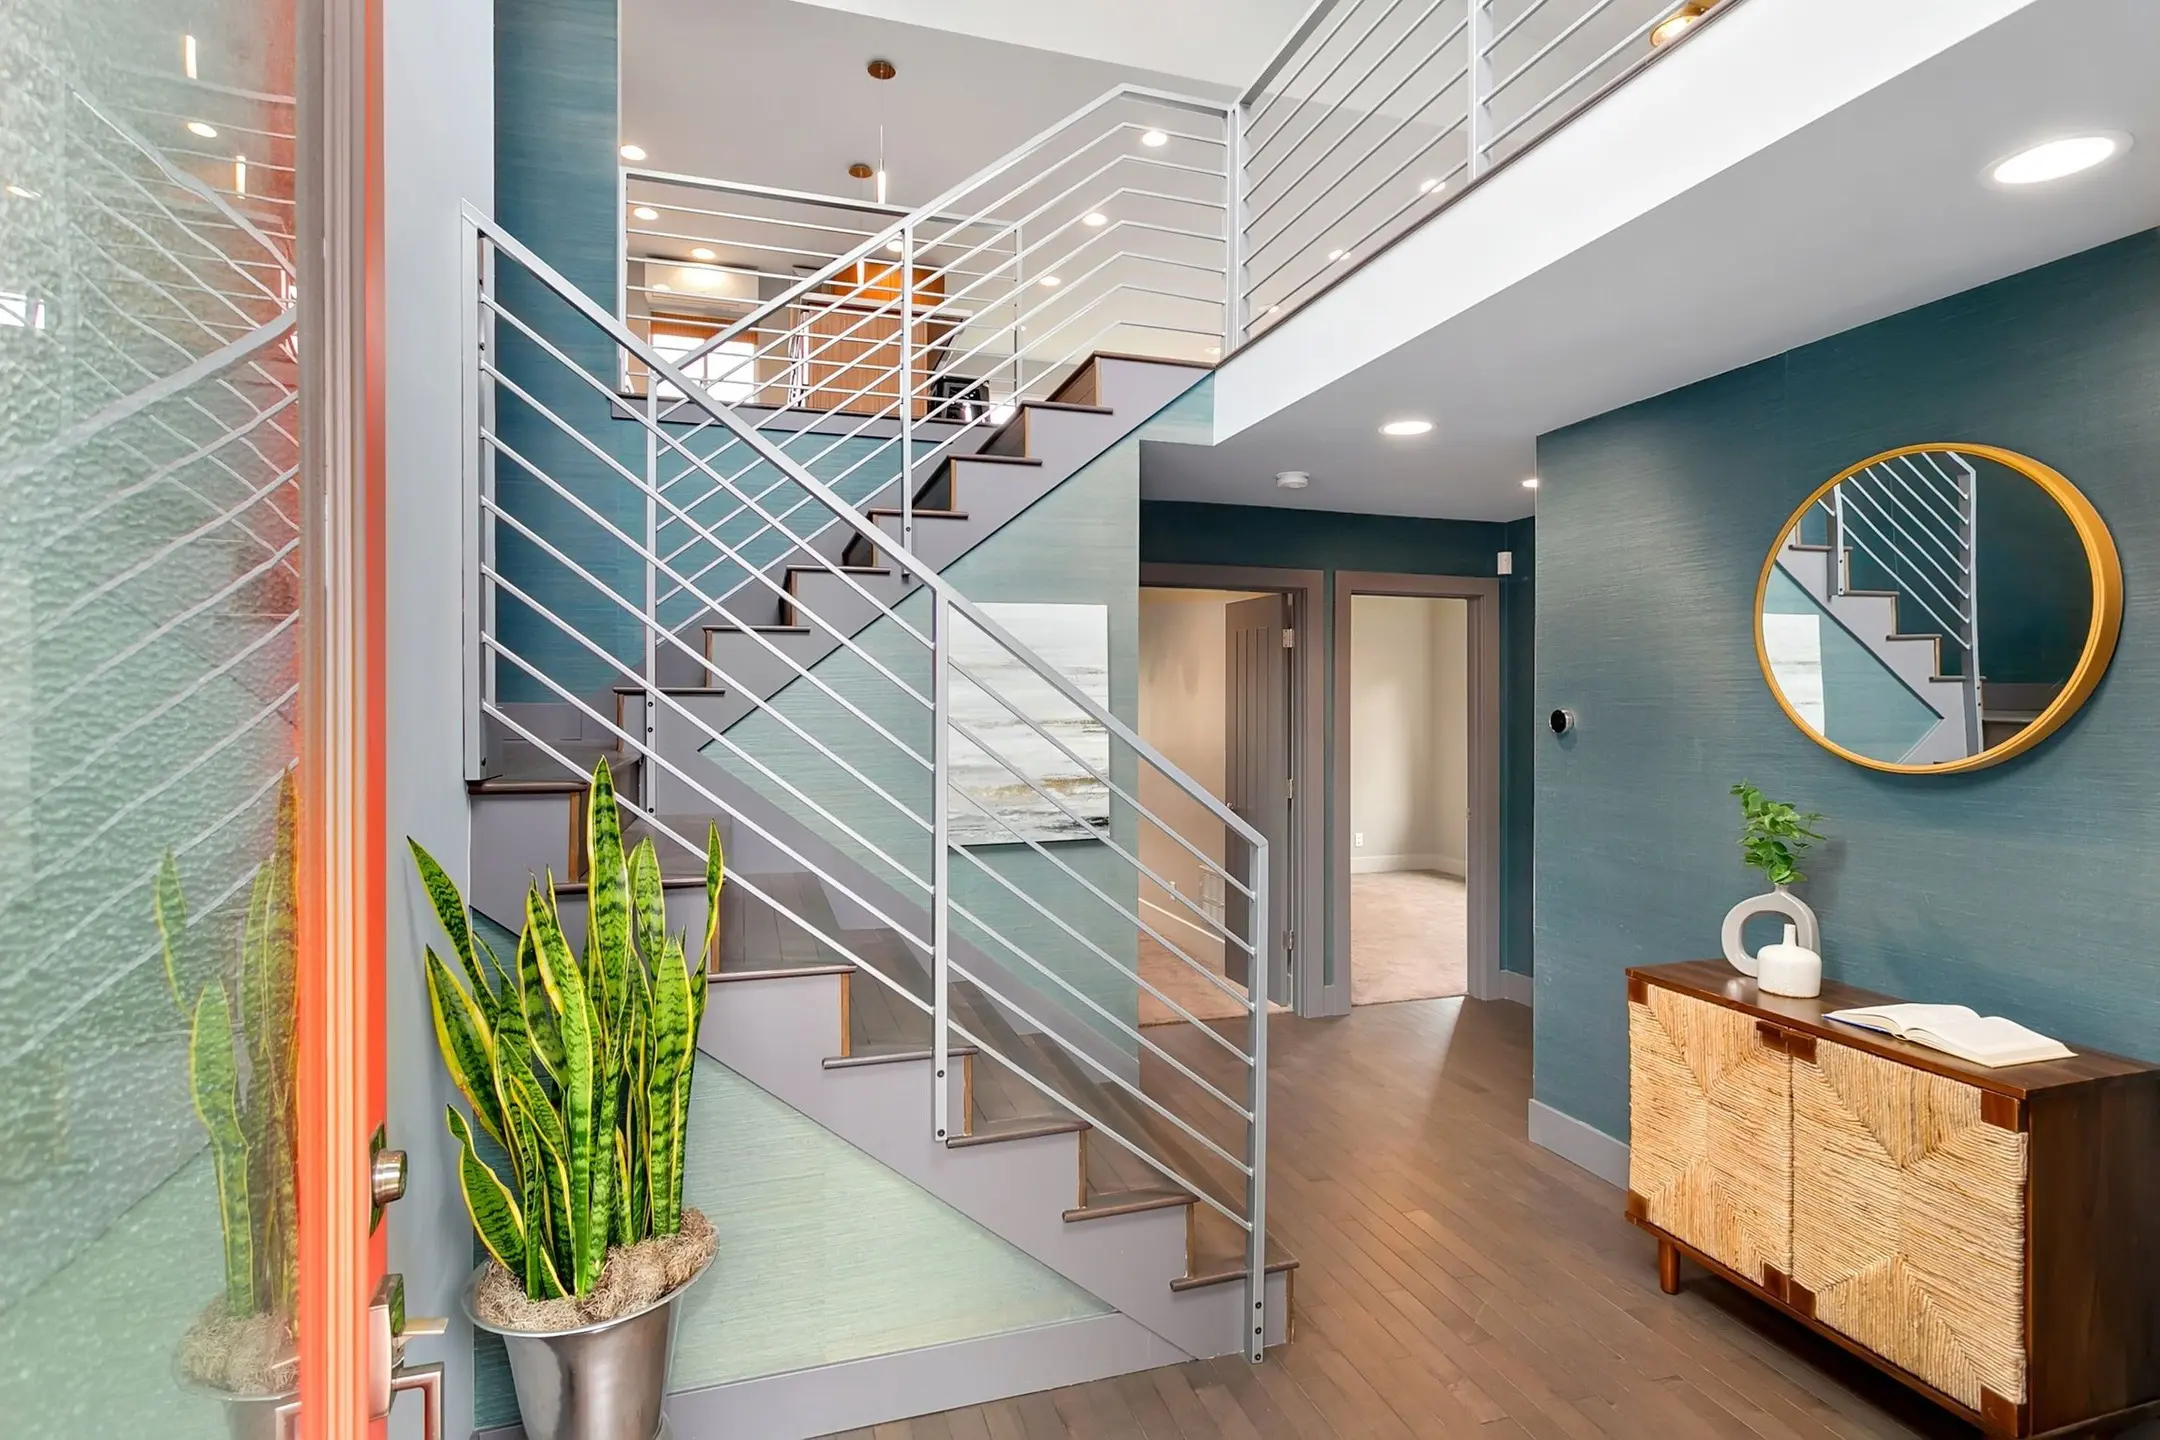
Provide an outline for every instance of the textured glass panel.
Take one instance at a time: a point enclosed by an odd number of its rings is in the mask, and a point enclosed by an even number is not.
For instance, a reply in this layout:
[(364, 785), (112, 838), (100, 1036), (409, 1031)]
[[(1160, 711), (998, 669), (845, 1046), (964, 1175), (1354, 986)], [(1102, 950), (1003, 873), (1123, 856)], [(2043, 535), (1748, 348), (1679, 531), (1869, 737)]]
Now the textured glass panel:
[[(223, 1434), (219, 1400), (183, 1391), (182, 1370), (289, 1382), (292, 1207), (290, 857), (279, 805), (293, 757), (298, 626), (297, 377), (290, 339), (292, 195), (291, 16), (272, 0), (11, 0), (0, 6), (0, 735), (0, 1276), (0, 1412), (10, 1433), (52, 1437)], [(204, 1324), (261, 1352), (243, 1368), (234, 1343), (206, 1345)]]

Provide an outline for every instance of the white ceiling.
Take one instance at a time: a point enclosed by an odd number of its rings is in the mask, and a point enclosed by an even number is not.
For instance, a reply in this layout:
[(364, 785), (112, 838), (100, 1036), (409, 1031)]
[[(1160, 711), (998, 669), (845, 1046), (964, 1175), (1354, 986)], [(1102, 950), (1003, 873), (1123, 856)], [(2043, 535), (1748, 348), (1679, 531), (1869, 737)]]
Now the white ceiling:
[[(1538, 434), (2160, 223), (2160, 4), (2152, 0), (2036, 0), (2016, 13), (1212, 448), (1151, 446), (1145, 494), (1165, 498), (1498, 520), (1531, 514), (1534, 495), (1520, 484), (1533, 471)], [(2130, 132), (2134, 148), (2096, 171), (2028, 191), (2003, 191), (1981, 179), (1989, 162), (2037, 140), (2099, 128)], [(1298, 346), (1301, 327), (1329, 323), (1326, 300), (1231, 360), (1219, 385), (1269, 346)], [(1381, 420), (1406, 413), (1438, 421), (1434, 434), (1406, 443), (1376, 434)], [(1282, 492), (1271, 478), (1285, 468), (1313, 472), (1310, 490)], [(1467, 222), (1467, 213), (1445, 212), (1434, 227)]]
[[(1127, 82), (1219, 98), (1237, 88), (1139, 67), (1140, 62), (1181, 63), (1196, 47), (1142, 43), (1147, 32), (1134, 32), (1124, 44), (1070, 54), (1011, 42), (1018, 35), (1052, 38), (1069, 8), (991, 0), (855, 0), (845, 8), (783, 0), (622, 0), (622, 135), (646, 149), (653, 169), (866, 198), (870, 188), (845, 173), (856, 160), (875, 164), (882, 122), (892, 203), (922, 204), (1118, 83)], [(902, 22), (949, 7), (955, 20), (976, 12), (986, 21), (1010, 10), (994, 39)], [(1141, 8), (1136, 0), (1094, 0), (1070, 8), (1094, 22), (1074, 29), (1076, 41), (1103, 27), (1114, 10)], [(1287, 0), (1209, 0), (1192, 5), (1194, 15), (1232, 9), (1282, 9)], [(864, 71), (872, 58), (890, 59), (899, 72), (891, 82), (873, 81)], [(1160, 8), (1180, 14), (1175, 32), (1198, 22), (1178, 5)]]
[(1242, 91), (1299, 21), (1311, 0), (1106, 0), (901, 0), (808, 0), (826, 8), (1092, 59), (1120, 67), (1146, 67)]

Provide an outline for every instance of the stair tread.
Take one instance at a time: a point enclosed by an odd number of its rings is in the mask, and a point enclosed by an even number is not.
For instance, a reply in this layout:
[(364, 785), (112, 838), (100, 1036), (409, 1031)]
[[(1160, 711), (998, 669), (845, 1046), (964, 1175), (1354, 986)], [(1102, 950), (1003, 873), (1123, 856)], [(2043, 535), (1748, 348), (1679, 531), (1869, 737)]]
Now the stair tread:
[(701, 627), (706, 634), (721, 633), (745, 633), (752, 632), (769, 634), (780, 633), (806, 634), (812, 632), (813, 627), (804, 625), (764, 624), (747, 626), (719, 624), (706, 624)]
[(892, 573), (886, 566), (839, 564), (837, 565), (788, 565), (785, 572), (790, 576), (800, 573), (836, 573), (882, 575)]
[(1083, 1205), (1063, 1211), (1063, 1220), (1072, 1223), (1155, 1210), (1189, 1206), (1197, 1203), (1196, 1197), (1187, 1191), (1168, 1187), (1155, 1187), (1091, 1194)]
[[(901, 1042), (875, 1042), (871, 1044), (852, 1046), (849, 1055), (827, 1057), (822, 1063), (828, 1070), (876, 1065), (922, 1062), (934, 1059), (934, 1052), (930, 1049)], [(978, 1053), (975, 1046), (955, 1044), (948, 1048), (949, 1056), (971, 1056)]]
[(949, 1138), (946, 1143), (950, 1147), (959, 1148), (1063, 1134), (1073, 1134), (1092, 1128), (1087, 1122), (1070, 1117), (1056, 1116), (1035, 1116), (979, 1122), (970, 1134)]
[(469, 794), (536, 794), (581, 793), (589, 787), (592, 765), (602, 758), (609, 760), (611, 771), (620, 774), (635, 770), (640, 757), (586, 743), (555, 743), (552, 748), (582, 768), (574, 774), (558, 760), (521, 741), (497, 762), (501, 768), (494, 774), (466, 782)]
[[(705, 883), (704, 875), (663, 875), (661, 883), (664, 889), (683, 889), (702, 888)], [(589, 891), (589, 881), (557, 881), (554, 886), (557, 895), (582, 896)]]
[(1020, 402), (1020, 408), (1033, 408), (1059, 412), (1104, 415), (1115, 414), (1114, 408), (1100, 405), (1061, 401), (1053, 399), (1028, 399)]
[[(960, 510), (918, 507), (912, 508), (912, 514), (915, 518), (950, 519), (964, 520), (968, 518), (968, 512)], [(874, 520), (881, 517), (903, 518), (905, 512), (898, 506), (880, 506), (869, 509), (866, 514)]]
[[(663, 695), (721, 696), (731, 693), (726, 687), (702, 686), (664, 685), (657, 687)], [(612, 687), (613, 693), (620, 695), (645, 694), (648, 688), (644, 685), (619, 685)]]
[[(1170, 1281), (1172, 1291), (1181, 1292), (1243, 1279), (1246, 1273), (1246, 1258), (1242, 1248), (1220, 1249), (1203, 1245), (1193, 1257), (1187, 1274)], [(1271, 1274), (1296, 1270), (1301, 1262), (1271, 1236), (1267, 1243), (1266, 1271)], [(1224, 1227), (1227, 1234), (1239, 1233)]]

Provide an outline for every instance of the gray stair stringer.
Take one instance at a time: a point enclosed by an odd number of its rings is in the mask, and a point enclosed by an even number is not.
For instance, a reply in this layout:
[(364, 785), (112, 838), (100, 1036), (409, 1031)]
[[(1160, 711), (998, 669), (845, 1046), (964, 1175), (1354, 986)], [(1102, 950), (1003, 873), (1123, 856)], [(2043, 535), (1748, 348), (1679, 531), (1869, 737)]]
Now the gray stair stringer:
[[(829, 1048), (839, 1002), (840, 975), (805, 975), (726, 982), (713, 986), (699, 1048), (1196, 1359), (1239, 1352), (1242, 1348), (1245, 1288), (1234, 1282), (1175, 1292), (1169, 1282), (1186, 1271), (1186, 1220), (1181, 1206), (1075, 1223), (1062, 1219), (1078, 1193), (1081, 1157), (1078, 1131), (955, 1148), (937, 1142), (933, 1132), (932, 1094), (923, 1062), (826, 1069), (821, 1048)], [(1270, 1275), (1271, 1314), (1286, 1315), (1287, 1279)]]

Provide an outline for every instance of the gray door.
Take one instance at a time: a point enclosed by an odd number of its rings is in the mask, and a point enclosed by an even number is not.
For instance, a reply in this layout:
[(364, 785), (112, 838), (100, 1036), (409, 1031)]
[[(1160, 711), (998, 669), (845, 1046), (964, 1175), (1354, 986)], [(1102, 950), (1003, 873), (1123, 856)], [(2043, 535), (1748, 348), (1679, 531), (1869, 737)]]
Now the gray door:
[[(1285, 937), (1293, 880), (1288, 705), (1287, 607), (1283, 595), (1271, 595), (1231, 604), (1226, 610), (1225, 749), (1225, 800), (1232, 810), (1267, 839), (1269, 916), (1260, 931), (1267, 939), (1269, 999), (1289, 1004), (1289, 957)], [(1232, 886), (1226, 886), (1225, 920), (1232, 934), (1249, 940), (1254, 934), (1249, 899)], [(1226, 869), (1250, 886), (1253, 848), (1234, 833), (1226, 836)], [(1225, 944), (1228, 976), (1249, 985), (1249, 956), (1235, 944)]]

